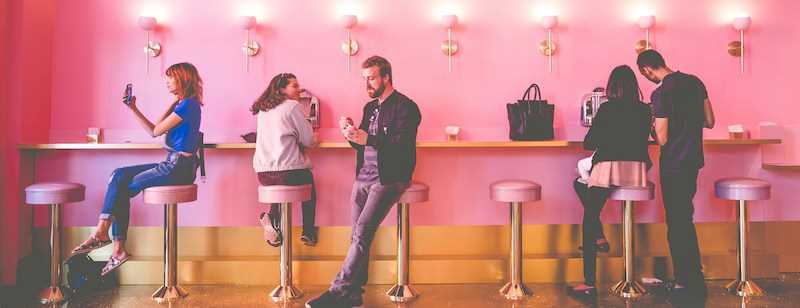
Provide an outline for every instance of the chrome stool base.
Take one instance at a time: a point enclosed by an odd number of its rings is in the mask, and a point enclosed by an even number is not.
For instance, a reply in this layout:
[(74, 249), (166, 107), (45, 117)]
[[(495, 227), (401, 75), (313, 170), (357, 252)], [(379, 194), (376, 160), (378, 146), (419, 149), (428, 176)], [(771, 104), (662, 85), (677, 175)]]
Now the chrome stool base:
[(39, 302), (45, 305), (58, 303), (64, 301), (64, 297), (60, 287), (47, 287), (38, 293)]
[(616, 284), (610, 289), (610, 294), (620, 297), (630, 299), (637, 298), (647, 293), (643, 285), (636, 281), (621, 281)]
[(515, 284), (511, 282), (509, 282), (498, 291), (506, 298), (510, 300), (521, 300), (533, 295), (532, 291), (526, 286), (522, 283)]
[(743, 297), (762, 296), (766, 294), (754, 281), (744, 281), (736, 280), (726, 285), (726, 290), (730, 293)]
[(400, 303), (408, 302), (414, 299), (418, 296), (416, 291), (409, 285), (398, 285), (396, 284), (385, 293), (389, 296), (391, 301), (395, 302)]
[(304, 295), (301, 290), (292, 285), (288, 285), (286, 286), (278, 286), (270, 292), (270, 295), (269, 295), (273, 302), (277, 303), (290, 301), (295, 299), (300, 298)]
[(159, 303), (168, 302), (186, 297), (188, 293), (185, 289), (180, 286), (167, 286), (162, 286), (152, 294), (152, 299)]

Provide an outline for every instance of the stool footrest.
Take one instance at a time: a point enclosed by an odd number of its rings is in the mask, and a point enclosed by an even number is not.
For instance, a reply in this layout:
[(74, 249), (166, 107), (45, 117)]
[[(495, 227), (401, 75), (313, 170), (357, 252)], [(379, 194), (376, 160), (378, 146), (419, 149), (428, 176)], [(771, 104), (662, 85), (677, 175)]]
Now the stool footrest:
[(287, 302), (299, 298), (303, 297), (303, 292), (299, 289), (292, 285), (282, 286), (278, 285), (273, 291), (271, 291), (269, 295), (272, 301), (276, 303)]
[(158, 303), (169, 302), (186, 297), (189, 293), (185, 289), (180, 286), (169, 286), (163, 285), (157, 290), (152, 294), (152, 298)]
[(640, 282), (636, 281), (625, 281), (623, 280), (614, 285), (610, 290), (610, 293), (613, 295), (624, 298), (637, 298), (645, 294), (646, 294), (646, 290)]
[(401, 285), (397, 284), (392, 287), (386, 292), (392, 302), (401, 303), (408, 302), (412, 300), (418, 296), (416, 291), (409, 285)]
[(762, 296), (766, 294), (755, 282), (750, 280), (746, 281), (735, 280), (727, 285), (726, 289), (729, 293), (743, 297)]

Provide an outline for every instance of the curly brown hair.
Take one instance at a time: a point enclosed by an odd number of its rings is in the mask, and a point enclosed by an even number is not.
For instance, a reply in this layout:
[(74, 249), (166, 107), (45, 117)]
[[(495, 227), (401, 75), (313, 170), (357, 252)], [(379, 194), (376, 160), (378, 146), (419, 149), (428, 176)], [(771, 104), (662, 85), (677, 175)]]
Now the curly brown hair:
[(279, 105), (287, 99), (286, 95), (280, 92), (280, 90), (286, 88), (292, 79), (296, 79), (296, 76), (290, 73), (282, 73), (273, 77), (268, 86), (256, 101), (252, 105), (250, 109), (253, 115), (257, 114), (261, 111), (268, 111)]

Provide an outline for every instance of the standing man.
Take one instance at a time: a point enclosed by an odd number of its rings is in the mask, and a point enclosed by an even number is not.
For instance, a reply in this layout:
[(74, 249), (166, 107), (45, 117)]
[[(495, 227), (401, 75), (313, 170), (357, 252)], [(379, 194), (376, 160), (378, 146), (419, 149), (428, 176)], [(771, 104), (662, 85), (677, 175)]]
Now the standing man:
[(660, 181), (668, 231), (668, 240), (673, 263), (675, 281), (670, 290), (673, 295), (705, 296), (707, 292), (702, 271), (698, 242), (693, 219), (694, 207), (693, 203), (699, 169), (704, 166), (703, 140), (703, 128), (713, 128), (715, 122), (712, 107), (704, 84), (698, 77), (669, 69), (661, 54), (654, 50), (646, 50), (638, 56), (637, 63), (641, 74), (649, 80), (660, 85), (651, 95), (654, 118), (654, 138), (661, 147), (660, 162)]
[(351, 243), (341, 269), (327, 291), (306, 303), (307, 308), (359, 307), (363, 305), (363, 287), (367, 280), (370, 247), (377, 228), (384, 219), (393, 205), (409, 186), (416, 162), (416, 142), (417, 130), (421, 120), (421, 114), (415, 102), (394, 89), (391, 65), (385, 58), (374, 56), (367, 59), (362, 65), (362, 75), (365, 79), (367, 93), (372, 100), (365, 105), (361, 122), (356, 128), (350, 118), (342, 117), (339, 124), (345, 138), (357, 152), (356, 178), (351, 196), (352, 216), (352, 232)]

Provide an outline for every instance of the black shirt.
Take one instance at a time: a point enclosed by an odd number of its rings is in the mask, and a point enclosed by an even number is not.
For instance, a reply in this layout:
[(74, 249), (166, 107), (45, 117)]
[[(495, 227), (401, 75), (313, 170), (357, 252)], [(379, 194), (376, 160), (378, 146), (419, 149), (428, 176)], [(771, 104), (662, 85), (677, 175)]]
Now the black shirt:
[(638, 161), (645, 162), (649, 168), (651, 164), (648, 151), (651, 116), (651, 107), (638, 101), (632, 102), (618, 100), (613, 98), (601, 105), (591, 127), (584, 140), (584, 148), (588, 150), (596, 150), (592, 160), (593, 165), (602, 161)]
[(420, 111), (416, 103), (396, 90), (378, 105), (378, 99), (368, 102), (363, 109), (363, 116), (358, 128), (369, 132), (371, 123), (370, 119), (374, 114), (374, 110), (378, 107), (377, 128), (376, 134), (369, 133), (366, 146), (350, 142), (351, 146), (357, 150), (356, 176), (365, 163), (365, 148), (371, 147), (377, 150), (377, 161), (380, 184), (388, 184), (402, 182), (410, 182), (416, 163), (416, 140), (418, 127), (421, 121)]
[(660, 168), (673, 170), (680, 169), (701, 169), (704, 165), (704, 157), (702, 144), (704, 120), (704, 102), (708, 97), (707, 91), (702, 81), (695, 76), (679, 72), (674, 72), (664, 77), (660, 86), (652, 93), (651, 97), (655, 118), (668, 118), (668, 133), (666, 145), (661, 146), (660, 163)]

